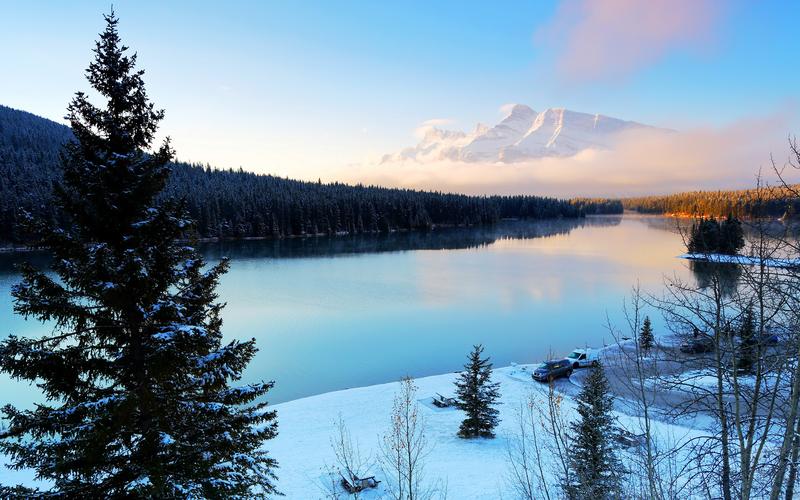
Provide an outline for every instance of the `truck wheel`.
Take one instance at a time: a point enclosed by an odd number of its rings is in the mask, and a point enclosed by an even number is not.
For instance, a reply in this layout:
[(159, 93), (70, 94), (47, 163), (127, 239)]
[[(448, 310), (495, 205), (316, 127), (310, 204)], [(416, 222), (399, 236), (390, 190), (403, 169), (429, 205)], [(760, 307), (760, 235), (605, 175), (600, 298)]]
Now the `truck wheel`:
[(597, 367), (599, 364), (597, 360), (593, 360), (595, 361), (592, 361), (592, 365), (593, 367)]
[(579, 364), (578, 362), (574, 362), (573, 365), (573, 369), (577, 369), (579, 368)]

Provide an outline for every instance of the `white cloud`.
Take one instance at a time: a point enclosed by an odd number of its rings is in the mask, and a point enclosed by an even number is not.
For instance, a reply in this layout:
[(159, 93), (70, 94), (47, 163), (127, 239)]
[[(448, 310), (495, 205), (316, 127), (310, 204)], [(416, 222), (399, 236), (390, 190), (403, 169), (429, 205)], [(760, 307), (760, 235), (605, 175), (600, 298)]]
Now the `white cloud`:
[(433, 118), (425, 121), (418, 125), (414, 132), (414, 134), (418, 139), (422, 139), (426, 134), (429, 131), (434, 128), (450, 125), (456, 122), (452, 119), (446, 118)]
[(504, 118), (510, 115), (512, 111), (512, 108), (518, 103), (508, 103), (501, 105), (498, 111)]

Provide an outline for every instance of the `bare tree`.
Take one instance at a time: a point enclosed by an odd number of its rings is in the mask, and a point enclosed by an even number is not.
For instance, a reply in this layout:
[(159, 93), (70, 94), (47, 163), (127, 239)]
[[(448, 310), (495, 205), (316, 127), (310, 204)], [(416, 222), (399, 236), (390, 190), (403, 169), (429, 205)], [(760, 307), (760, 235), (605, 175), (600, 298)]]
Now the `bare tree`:
[[(773, 346), (770, 340), (775, 330), (786, 326), (789, 291), (794, 281), (784, 268), (773, 266), (775, 259), (786, 251), (783, 235), (767, 220), (757, 217), (748, 222), (748, 256), (738, 263), (736, 280), (732, 282), (726, 274), (726, 264), (718, 264), (710, 253), (704, 257), (713, 264), (704, 270), (705, 275), (695, 283), (674, 277), (667, 280), (664, 295), (657, 297), (651, 296), (647, 302), (661, 311), (673, 332), (684, 338), (690, 346), (698, 342), (695, 336), (711, 342), (711, 353), (670, 353), (673, 368), (667, 376), (671, 393), (671, 413), (674, 418), (705, 414), (714, 417), (715, 425), (707, 429), (707, 435), (696, 438), (687, 448), (692, 465), (685, 475), (704, 485), (709, 493), (729, 500), (735, 497), (746, 500), (754, 496), (764, 496), (769, 488), (765, 479), (774, 475), (767, 455), (779, 434), (786, 434), (784, 455), (790, 455), (791, 435), (781, 431), (781, 415), (786, 397), (784, 374), (789, 366), (788, 342)], [(771, 197), (769, 189), (759, 183), (752, 199), (747, 201), (757, 214), (759, 205)], [(794, 421), (791, 416), (785, 428), (794, 430)], [(709, 376), (714, 380), (712, 385), (700, 382)]]
[(657, 401), (658, 394), (649, 384), (661, 376), (661, 360), (665, 347), (661, 345), (656, 337), (642, 340), (642, 334), (645, 330), (643, 317), (644, 300), (638, 283), (632, 291), (630, 300), (624, 303), (623, 308), (625, 335), (617, 329), (607, 317), (607, 328), (616, 342), (616, 348), (609, 351), (605, 358), (607, 374), (623, 397), (619, 400), (635, 418), (637, 424), (631, 430), (641, 440), (641, 446), (636, 447), (632, 457), (636, 466), (629, 471), (627, 489), (636, 491), (636, 495), (653, 499), (671, 499), (685, 496), (677, 478), (680, 467), (676, 460), (674, 442), (668, 442), (669, 437), (655, 434), (653, 416), (659, 412), (658, 403), (666, 405), (666, 401)]
[[(343, 490), (340, 486), (343, 478), (353, 485), (357, 479), (362, 478), (366, 475), (373, 462), (370, 456), (362, 456), (361, 450), (358, 441), (353, 439), (347, 426), (340, 413), (333, 424), (334, 428), (334, 434), (330, 439), (330, 444), (335, 457), (335, 465), (325, 467), (326, 473), (322, 486), (324, 491), (328, 493), (330, 498), (340, 498)], [(351, 493), (344, 492), (344, 496), (350, 495), (354, 498), (359, 498), (361, 492), (355, 491)]]
[[(775, 461), (775, 468), (770, 493), (770, 500), (778, 500), (785, 489), (787, 499), (791, 498), (795, 487), (797, 458), (800, 453), (800, 394), (800, 334), (797, 329), (800, 322), (800, 288), (798, 285), (797, 268), (788, 270), (795, 279), (791, 280), (786, 290), (787, 305), (785, 309), (788, 317), (787, 326), (790, 342), (789, 348), (793, 364), (789, 370), (790, 385), (788, 401), (784, 407), (782, 423), (783, 433), (780, 446)], [(790, 156), (786, 163), (780, 167), (773, 159), (772, 164), (773, 170), (778, 177), (780, 186), (789, 200), (800, 200), (800, 190), (797, 184), (790, 183), (788, 172), (800, 170), (800, 150), (796, 138), (789, 138)], [(800, 255), (800, 243), (795, 232), (788, 231), (783, 240), (793, 257)], [(795, 215), (794, 210), (796, 203), (790, 202), (787, 206), (786, 215)], [(787, 468), (789, 476), (786, 482)]]
[(540, 433), (545, 431), (539, 428), (541, 421), (536, 397), (532, 391), (516, 410), (516, 430), (509, 440), (507, 451), (507, 457), (509, 465), (508, 481), (511, 488), (520, 499), (531, 500), (542, 498), (550, 500), (550, 488), (545, 471), (544, 463), (549, 461), (542, 443), (540, 441)]
[(412, 378), (408, 377), (401, 380), (400, 389), (394, 399), (389, 428), (382, 439), (380, 449), (380, 464), (385, 476), (388, 492), (394, 500), (424, 500), (443, 494), (443, 488), (435, 487), (426, 483), (424, 472), (425, 460), (431, 450), (426, 434), (424, 417), (419, 410), (419, 406), (416, 400), (417, 388)]

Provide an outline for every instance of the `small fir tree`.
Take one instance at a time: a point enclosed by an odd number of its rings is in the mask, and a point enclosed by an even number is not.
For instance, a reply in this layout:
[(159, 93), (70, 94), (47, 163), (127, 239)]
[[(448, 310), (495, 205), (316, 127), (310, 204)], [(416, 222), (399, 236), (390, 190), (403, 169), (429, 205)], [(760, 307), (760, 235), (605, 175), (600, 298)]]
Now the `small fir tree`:
[(613, 399), (609, 392), (608, 383), (601, 363), (592, 368), (577, 399), (578, 405), (579, 420), (571, 424), (572, 440), (569, 461), (569, 476), (563, 479), (566, 495), (572, 499), (601, 499), (616, 498), (620, 496), (620, 478), (621, 466), (614, 452), (610, 438), (614, 431), (612, 414)]
[(643, 352), (649, 354), (654, 345), (655, 341), (650, 320), (649, 317), (645, 317), (643, 323), (641, 331), (639, 337), (639, 346)]
[(457, 407), (466, 413), (466, 417), (461, 424), (457, 436), (464, 438), (472, 438), (479, 437), (494, 438), (493, 430), (499, 422), (498, 411), (494, 406), (499, 398), (499, 384), (491, 381), (492, 366), (488, 357), (482, 359), (483, 347), (477, 344), (469, 356), (469, 362), (464, 366), (465, 371), (461, 373), (455, 383), (456, 391)]
[[(47, 400), (33, 409), (2, 408), (8, 427), (0, 433), (0, 451), (10, 457), (12, 467), (32, 469), (49, 484), (47, 491), (28, 491), (27, 495), (78, 498), (144, 497), (149, 498), (187, 498), (256, 497), (274, 493), (275, 462), (262, 448), (264, 441), (276, 435), (275, 413), (256, 400), (271, 388), (271, 382), (232, 387), (256, 352), (255, 341), (222, 343), (220, 310), (215, 289), (228, 261), (207, 268), (196, 249), (177, 242), (190, 230), (183, 202), (156, 201), (166, 182), (173, 152), (167, 139), (155, 152), (148, 152), (163, 114), (149, 102), (140, 70), (135, 69), (136, 55), (127, 55), (116, 28), (118, 21), (112, 10), (94, 51), (95, 57), (87, 72), (88, 81), (106, 103), (95, 107), (84, 93), (76, 93), (67, 114), (75, 139), (63, 152), (63, 183), (57, 188), (57, 210), (68, 223), (63, 230), (35, 220), (30, 224), (53, 255), (52, 269), (57, 279), (26, 264), (21, 282), (13, 288), (16, 313), (54, 324), (53, 332), (36, 338), (10, 337), (0, 343), (0, 370), (14, 378), (38, 384)], [(0, 490), (0, 497), (22, 493), (23, 488)]]
[(726, 219), (720, 224), (719, 253), (730, 255), (735, 255), (745, 246), (744, 235), (741, 223), (738, 219), (729, 214)]
[(751, 308), (748, 307), (745, 311), (738, 332), (740, 339), (738, 350), (738, 355), (736, 361), (736, 368), (747, 371), (751, 371), (756, 360), (758, 348), (758, 342), (756, 338), (756, 329), (754, 316)]
[(694, 253), (705, 254), (718, 252), (720, 236), (720, 226), (717, 220), (713, 218), (704, 218), (694, 222), (691, 230), (689, 240), (687, 244), (687, 249), (689, 253)]

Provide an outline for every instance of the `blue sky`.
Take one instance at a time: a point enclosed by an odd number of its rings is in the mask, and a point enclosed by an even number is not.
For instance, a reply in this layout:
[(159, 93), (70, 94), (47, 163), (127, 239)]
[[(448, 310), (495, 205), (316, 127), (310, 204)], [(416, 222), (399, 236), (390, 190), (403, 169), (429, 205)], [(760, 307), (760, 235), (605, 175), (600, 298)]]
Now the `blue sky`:
[[(576, 29), (558, 2), (454, 2), (290, 1), (168, 2), (123, 0), (115, 3), (123, 39), (138, 53), (152, 99), (168, 113), (161, 130), (173, 137), (179, 158), (303, 178), (325, 177), (333, 170), (414, 144), (413, 130), (425, 119), (447, 118), (463, 129), (500, 119), (499, 106), (518, 101), (538, 109), (564, 107), (674, 128), (717, 127), (793, 109), (798, 96), (798, 46), (795, 22), (800, 16), (800, 1), (709, 2), (711, 14), (694, 15), (694, 1), (683, 14), (688, 22), (704, 16), (700, 38), (667, 40), (632, 66), (607, 74), (564, 75), (560, 67)], [(0, 103), (59, 120), (73, 92), (88, 89), (82, 74), (90, 59), (94, 39), (103, 26), (101, 14), (109, 9), (108, 1), (30, 2), (2, 1), (4, 28), (0, 33)], [(620, 8), (619, 1), (609, 0), (609, 9)]]

